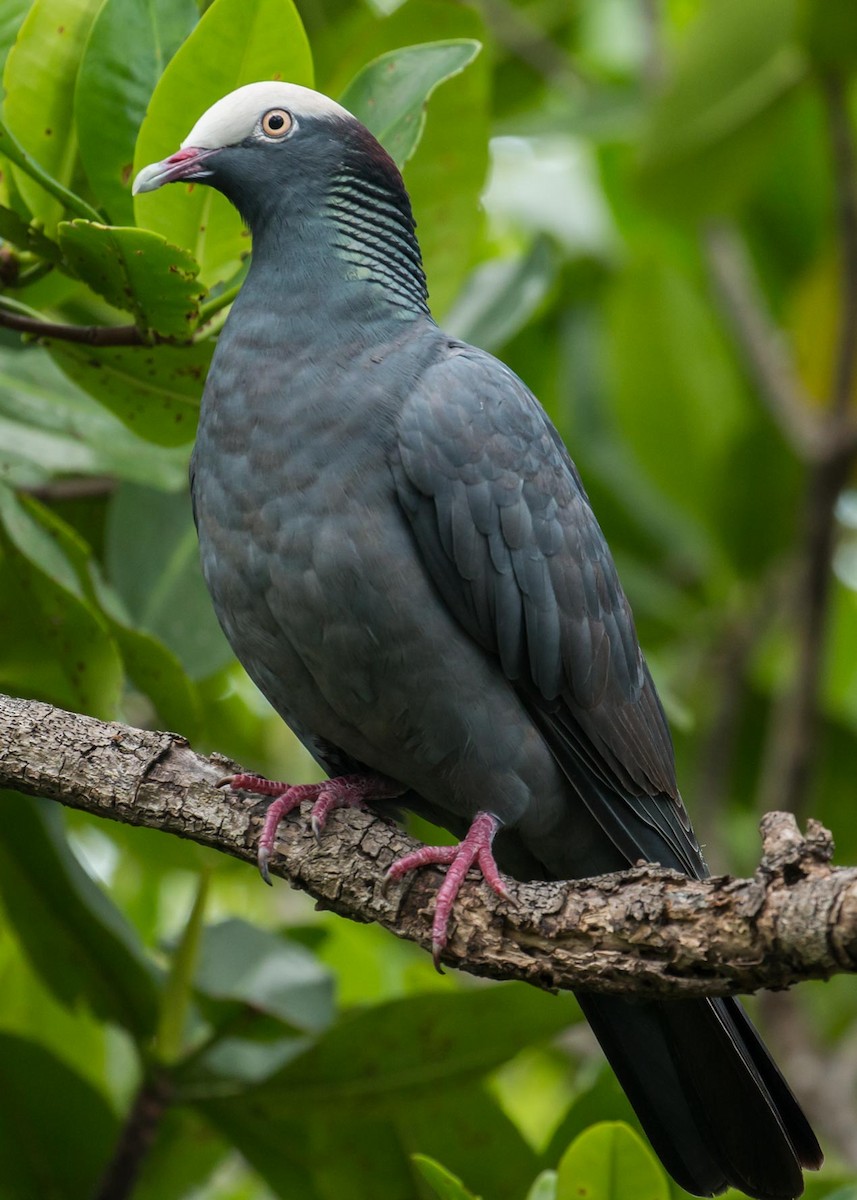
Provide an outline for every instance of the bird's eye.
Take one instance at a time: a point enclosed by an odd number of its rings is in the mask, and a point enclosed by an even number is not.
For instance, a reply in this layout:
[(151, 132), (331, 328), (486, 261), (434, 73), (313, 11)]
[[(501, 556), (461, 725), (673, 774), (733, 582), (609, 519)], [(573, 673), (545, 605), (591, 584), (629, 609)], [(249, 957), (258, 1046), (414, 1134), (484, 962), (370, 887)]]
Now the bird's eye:
[(271, 109), (263, 117), (261, 123), (262, 130), (265, 135), (272, 138), (282, 138), (288, 133), (292, 126), (292, 118), (289, 112), (283, 109)]

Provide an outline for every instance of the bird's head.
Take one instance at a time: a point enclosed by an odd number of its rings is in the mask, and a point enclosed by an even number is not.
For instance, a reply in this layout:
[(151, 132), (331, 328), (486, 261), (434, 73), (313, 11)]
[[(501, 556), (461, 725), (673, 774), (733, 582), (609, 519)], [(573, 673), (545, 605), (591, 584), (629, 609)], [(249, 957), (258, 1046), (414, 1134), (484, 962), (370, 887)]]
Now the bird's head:
[(369, 279), (382, 289), (390, 302), (408, 310), (427, 311), (425, 282), (410, 204), (398, 167), (376, 139), (353, 115), (330, 98), (305, 87), (283, 82), (268, 81), (246, 85), (220, 99), (201, 116), (175, 154), (141, 169), (132, 185), (134, 194), (153, 191), (171, 182), (200, 182), (220, 190), (239, 210), (253, 231), (255, 247), (261, 238), (270, 233), (279, 251), (281, 233), (285, 228), (301, 240), (307, 263), (313, 254), (317, 275), (319, 255), (348, 280)]
[(177, 151), (161, 161), (142, 168), (133, 182), (133, 194), (152, 191), (172, 182), (201, 182), (222, 191), (252, 222), (255, 204), (260, 197), (274, 195), (297, 176), (306, 181), (321, 180), (356, 152), (387, 174), (394, 185), (401, 186), (398, 170), (371, 134), (341, 105), (312, 89), (284, 82), (266, 81), (246, 85), (220, 99), (200, 117)]

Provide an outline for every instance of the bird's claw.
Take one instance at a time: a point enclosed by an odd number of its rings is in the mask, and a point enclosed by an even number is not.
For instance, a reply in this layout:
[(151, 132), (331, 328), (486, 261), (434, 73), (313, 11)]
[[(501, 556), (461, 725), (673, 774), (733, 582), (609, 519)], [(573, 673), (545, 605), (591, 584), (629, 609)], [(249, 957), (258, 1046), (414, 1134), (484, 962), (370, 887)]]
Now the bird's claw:
[(305, 800), (313, 801), (309, 825), (317, 842), (321, 842), (321, 834), (331, 810), (342, 807), (364, 807), (367, 799), (386, 799), (401, 795), (404, 789), (398, 784), (380, 775), (353, 775), (336, 777), (320, 783), (292, 785), (284, 782), (268, 780), (260, 776), (241, 773), (223, 777), (216, 785), (274, 798), (267, 811), (258, 847), (257, 858), (260, 874), (267, 884), (272, 885), (269, 866), (280, 821)]
[(477, 866), (485, 880), (495, 893), (505, 900), (510, 900), (493, 856), (492, 843), (500, 824), (499, 820), (490, 813), (480, 811), (474, 819), (466, 836), (457, 846), (425, 846), (395, 861), (386, 873), (382, 885), (382, 894), (386, 893), (392, 881), (417, 868), (428, 865), (448, 865), (447, 873), (436, 895), (432, 926), (432, 959), (437, 971), (443, 975), (440, 959), (448, 941), (450, 923), (453, 907), (461, 886), (471, 866)]
[(273, 886), (269, 870), (269, 865), (271, 854), (270, 849), (266, 846), (259, 845), (257, 859), (259, 871), (264, 882), (270, 886)]

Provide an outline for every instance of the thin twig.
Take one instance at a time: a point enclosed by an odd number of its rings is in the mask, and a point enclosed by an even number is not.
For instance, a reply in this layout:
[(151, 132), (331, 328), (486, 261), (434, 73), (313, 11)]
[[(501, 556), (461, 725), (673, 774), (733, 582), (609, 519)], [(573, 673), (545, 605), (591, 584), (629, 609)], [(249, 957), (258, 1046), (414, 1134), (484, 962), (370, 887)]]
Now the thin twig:
[(138, 346), (151, 344), (136, 326), (79, 326), (40, 320), (9, 311), (5, 307), (0, 307), (0, 325), (19, 332), (42, 338), (53, 339), (96, 346)]
[(118, 484), (117, 478), (110, 476), (76, 476), (52, 479), (44, 483), (30, 486), (23, 486), (17, 489), (20, 492), (46, 502), (77, 500), (109, 495), (116, 491)]
[(845, 83), (837, 73), (824, 77), (823, 86), (828, 118), (841, 257), (841, 309), (837, 351), (831, 393), (831, 411), (842, 417), (850, 409), (857, 365), (857, 173), (852, 130)]
[(821, 454), (812, 461), (808, 479), (793, 616), (798, 652), (794, 677), (774, 711), (774, 723), (766, 752), (766, 768), (762, 777), (760, 807), (775, 805), (800, 814), (806, 808), (820, 720), (819, 696), (832, 582), (832, 565), (836, 536), (836, 503), (850, 476), (857, 453), (857, 437), (850, 413), (857, 363), (857, 185), (854, 146), (844, 86), (839, 76), (831, 75), (821, 80), (828, 113), (831, 157), (842, 268), (840, 320), (829, 406), (819, 422)]
[(724, 314), (762, 399), (776, 424), (798, 457), (807, 462), (817, 461), (827, 454), (827, 440), (813, 413), (812, 406), (790, 361), (784, 336), (773, 324), (755, 277), (745, 246), (736, 230), (725, 223), (715, 223), (706, 228), (704, 239), (708, 262)]
[(172, 1100), (173, 1088), (167, 1075), (155, 1072), (141, 1084), (123, 1125), (113, 1154), (96, 1192), (96, 1200), (128, 1200), (134, 1193), (141, 1171), (150, 1152), (159, 1128)]

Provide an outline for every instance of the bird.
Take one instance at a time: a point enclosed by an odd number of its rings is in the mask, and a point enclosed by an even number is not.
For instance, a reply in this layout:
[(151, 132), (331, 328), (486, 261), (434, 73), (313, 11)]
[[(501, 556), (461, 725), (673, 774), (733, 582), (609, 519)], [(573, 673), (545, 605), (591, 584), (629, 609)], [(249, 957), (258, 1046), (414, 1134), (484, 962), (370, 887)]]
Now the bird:
[[(250, 269), (219, 335), (203, 395), (189, 475), (203, 574), (226, 637), (252, 679), (328, 775), (326, 782), (293, 786), (252, 775), (231, 775), (228, 785), (272, 796), (258, 850), (266, 877), (278, 823), (307, 799), (317, 834), (333, 807), (395, 805), (426, 817), (461, 839), (456, 846), (424, 847), (392, 864), (393, 880), (430, 862), (448, 867), (433, 910), (433, 947), (436, 964), (444, 954), (456, 893), (471, 866), (502, 896), (504, 874), (523, 880), (580, 879), (651, 861), (700, 879), (709, 874), (678, 789), (671, 736), (613, 560), (569, 451), (539, 401), (517, 375), (495, 357), (444, 332), (432, 317), (410, 201), (399, 168), (366, 127), (334, 100), (295, 83), (264, 81), (241, 86), (205, 111), (178, 150), (136, 175), (135, 194), (176, 182), (213, 186), (235, 206), (253, 236)], [(650, 1001), (581, 992), (579, 1002), (658, 1156), (675, 1180), (690, 1193), (710, 1197), (732, 1186), (759, 1200), (786, 1200), (803, 1192), (803, 1169), (821, 1166), (821, 1148), (795, 1097), (736, 998)]]

